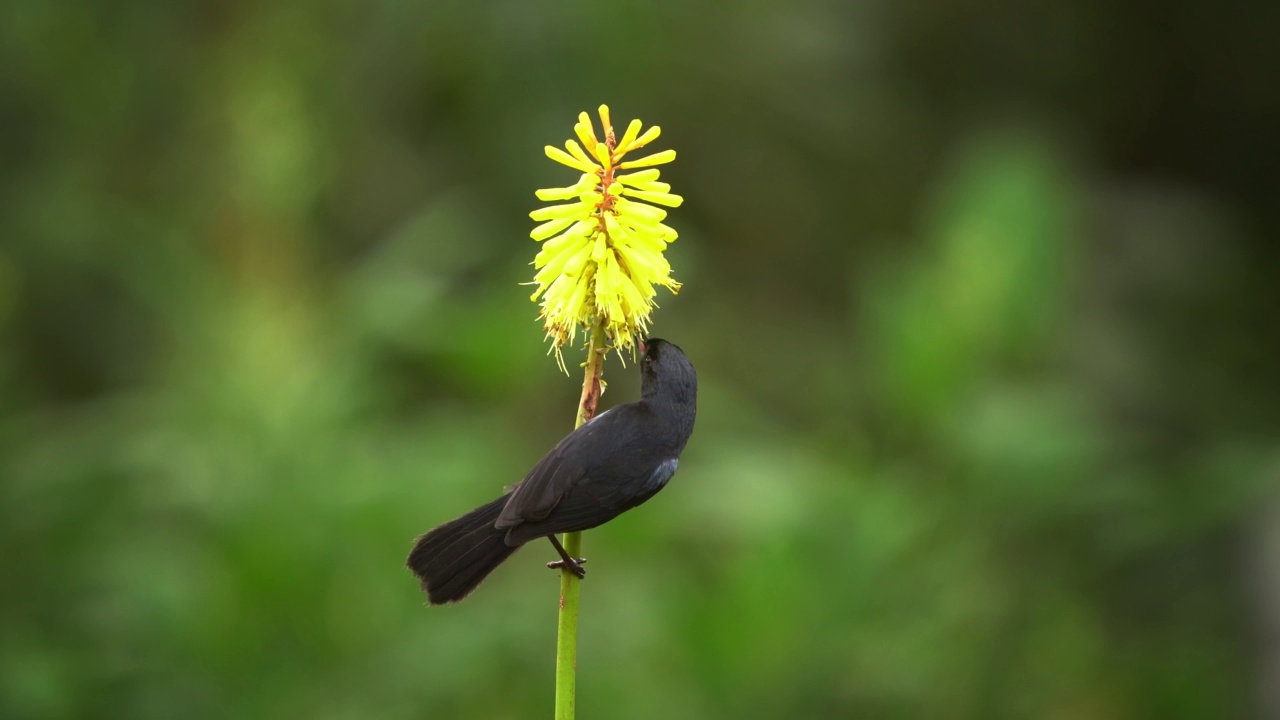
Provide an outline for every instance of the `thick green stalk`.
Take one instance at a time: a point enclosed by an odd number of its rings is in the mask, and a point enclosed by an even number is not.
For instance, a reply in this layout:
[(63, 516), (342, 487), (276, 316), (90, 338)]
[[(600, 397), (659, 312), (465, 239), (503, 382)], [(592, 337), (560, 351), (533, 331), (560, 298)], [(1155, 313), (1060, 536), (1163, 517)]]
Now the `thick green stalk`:
[[(556, 667), (555, 720), (574, 720), (576, 707), (576, 667), (578, 616), (580, 581), (568, 568), (562, 569), (559, 610)], [(584, 380), (575, 427), (580, 427), (595, 416), (601, 392), (602, 365), (607, 350), (603, 324), (597, 319), (593, 326), (585, 365)], [(562, 543), (568, 555), (574, 558), (581, 557), (581, 531), (563, 534)]]

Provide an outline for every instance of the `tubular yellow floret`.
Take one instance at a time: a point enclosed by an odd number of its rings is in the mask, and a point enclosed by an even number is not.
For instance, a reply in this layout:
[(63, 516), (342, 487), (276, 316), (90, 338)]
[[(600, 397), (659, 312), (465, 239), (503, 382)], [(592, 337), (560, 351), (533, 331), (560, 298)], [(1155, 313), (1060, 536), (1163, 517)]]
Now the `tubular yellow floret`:
[(655, 154), (636, 159), (626, 161), (620, 164), (618, 168), (627, 169), (645, 167), (668, 163), (674, 161), (677, 153), (673, 150), (666, 150)]

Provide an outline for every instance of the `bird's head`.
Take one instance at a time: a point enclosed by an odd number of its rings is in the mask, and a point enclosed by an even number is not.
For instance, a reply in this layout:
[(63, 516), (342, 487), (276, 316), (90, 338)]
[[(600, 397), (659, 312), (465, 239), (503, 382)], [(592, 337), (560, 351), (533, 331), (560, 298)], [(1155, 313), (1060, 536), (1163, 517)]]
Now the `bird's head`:
[(658, 338), (647, 338), (641, 344), (642, 355), (641, 362), (641, 396), (646, 399), (659, 398), (674, 402), (694, 402), (696, 398), (697, 379), (695, 370), (686, 356), (678, 346)]

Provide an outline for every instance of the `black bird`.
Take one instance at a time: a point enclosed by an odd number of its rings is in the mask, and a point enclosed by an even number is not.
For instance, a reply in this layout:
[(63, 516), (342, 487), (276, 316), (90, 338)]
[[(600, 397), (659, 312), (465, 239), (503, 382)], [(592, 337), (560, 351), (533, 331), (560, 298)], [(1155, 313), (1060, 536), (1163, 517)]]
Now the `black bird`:
[(476, 588), (487, 575), (525, 543), (547, 536), (563, 559), (548, 566), (566, 568), (583, 578), (582, 560), (569, 557), (554, 534), (594, 528), (643, 503), (663, 488), (676, 471), (678, 459), (692, 432), (695, 419), (697, 382), (694, 368), (678, 346), (653, 337), (642, 344), (641, 400), (609, 409), (564, 438), (507, 494), (419, 537), (407, 561), (433, 605), (460, 601)]

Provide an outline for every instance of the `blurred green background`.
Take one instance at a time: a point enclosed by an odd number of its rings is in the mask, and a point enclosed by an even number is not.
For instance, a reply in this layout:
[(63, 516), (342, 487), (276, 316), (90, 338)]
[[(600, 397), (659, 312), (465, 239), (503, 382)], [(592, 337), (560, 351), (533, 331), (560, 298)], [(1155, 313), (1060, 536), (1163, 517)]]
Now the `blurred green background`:
[[(570, 428), (580, 380), (557, 373), (529, 301), (533, 189), (572, 182), (541, 150), (570, 136), (575, 114), (607, 101), (616, 119), (659, 124), (679, 159), (662, 173), (687, 200), (669, 221), (683, 233), (667, 254), (685, 291), (660, 297), (654, 332), (683, 346), (701, 373), (700, 420), (675, 482), (651, 503), (588, 535), (578, 682), (581, 716), (619, 718), (1211, 718), (1280, 717), (1280, 509), (1271, 490), (1280, 467), (1280, 293), (1277, 3), (1114, 3), (1107, 0), (728, 3), (209, 2), (8, 0), (0, 10), (0, 718), (550, 718), (557, 584), (550, 546), (525, 548), (462, 605), (430, 609), (402, 563), (415, 535), (495, 496)], [(610, 360), (604, 406), (635, 399), (635, 371)]]

